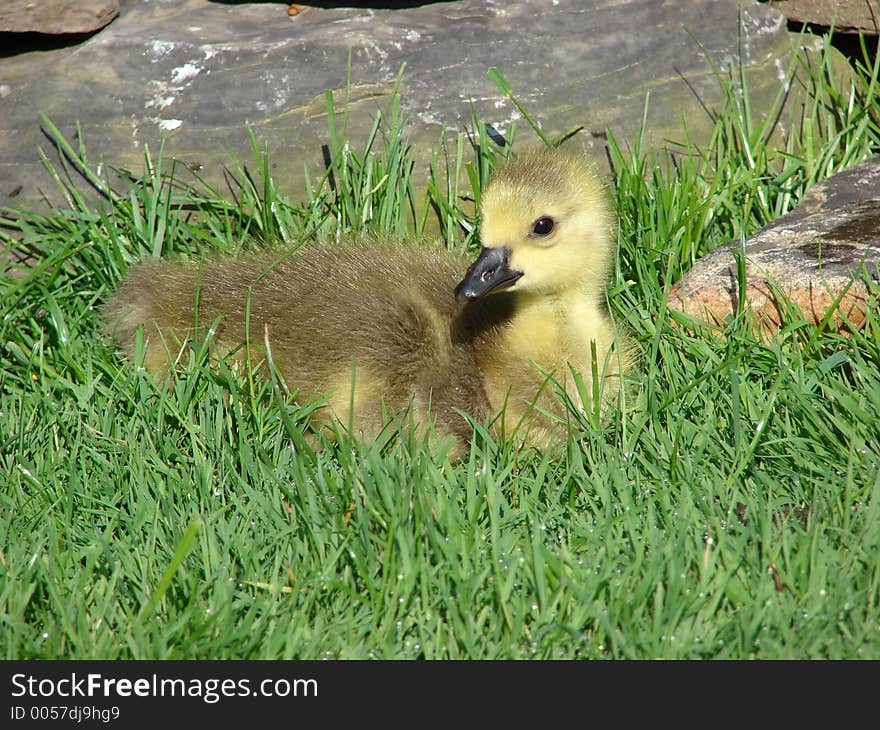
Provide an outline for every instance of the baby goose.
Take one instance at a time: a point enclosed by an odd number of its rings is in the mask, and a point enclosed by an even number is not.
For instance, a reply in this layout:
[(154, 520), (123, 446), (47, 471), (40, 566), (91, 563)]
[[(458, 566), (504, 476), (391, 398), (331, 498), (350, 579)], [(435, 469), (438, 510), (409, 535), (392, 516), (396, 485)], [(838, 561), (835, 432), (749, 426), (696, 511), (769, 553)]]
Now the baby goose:
[(546, 379), (551, 374), (579, 406), (585, 408), (572, 381), (570, 366), (581, 373), (590, 394), (593, 348), (606, 398), (614, 395), (627, 361), (625, 340), (616, 334), (604, 306), (604, 286), (612, 261), (611, 217), (601, 185), (581, 160), (545, 150), (512, 160), (492, 181), (482, 197), (481, 256), (469, 267), (464, 256), (437, 248), (417, 247), (397, 242), (362, 241), (305, 246), (286, 254), (274, 252), (185, 263), (152, 260), (136, 265), (102, 311), (108, 327), (127, 356), (133, 357), (137, 327), (144, 326), (146, 369), (162, 377), (193, 333), (216, 324), (212, 344), (216, 355), (265, 360), (264, 330), (275, 366), (300, 399), (326, 398), (312, 420), (327, 426), (334, 420), (371, 439), (390, 415), (406, 412), (420, 429), (432, 423), (438, 436), (454, 438), (454, 452), (460, 454), (473, 433), (461, 410), (479, 422), (499, 416), (495, 424), (522, 443), (545, 447), (555, 438), (564, 410)]

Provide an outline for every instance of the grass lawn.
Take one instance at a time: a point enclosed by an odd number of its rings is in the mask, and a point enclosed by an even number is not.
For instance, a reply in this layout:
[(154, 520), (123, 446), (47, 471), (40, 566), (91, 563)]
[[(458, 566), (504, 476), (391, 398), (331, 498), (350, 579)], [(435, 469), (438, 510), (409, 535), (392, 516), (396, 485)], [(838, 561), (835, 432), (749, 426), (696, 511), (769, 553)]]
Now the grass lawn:
[(133, 259), (296, 243), (351, 230), (438, 235), (450, 246), (477, 249), (476, 201), (491, 169), (519, 142), (500, 146), (481, 122), (437, 149), (427, 190), (415, 188), (404, 120), (393, 97), (366, 140), (346, 140), (344, 112), (328, 98), (331, 169), (307, 200), (293, 205), (275, 188), (258, 141), (253, 162), (237, 170), (231, 192), (214, 190), (177, 164), (147, 155), (147, 173), (111, 187), (88, 162), (81, 139), (67, 140), (45, 119), (63, 161), (50, 167), (69, 204), (46, 215), (22, 212), (0, 219), (7, 254), (27, 255), (31, 262), (0, 282), (0, 657), (5, 658), (880, 658), (880, 329), (875, 302), (864, 328), (844, 336), (809, 323), (795, 310), (770, 342), (755, 338), (745, 309), (719, 330), (692, 326), (666, 308), (668, 289), (698, 256), (791, 210), (808, 185), (880, 152), (880, 95), (877, 64), (866, 63), (852, 80), (834, 71), (827, 51), (799, 59), (796, 80), (779, 90), (785, 109), (752, 110), (740, 75), (718, 72), (727, 99), (715, 114), (715, 136), (704, 148), (689, 142), (686, 128), (672, 151), (648, 149), (642, 140), (608, 140), (612, 192), (620, 217), (618, 267), (607, 294), (611, 310), (639, 342), (641, 357), (625, 395), (603, 422), (576, 413), (566, 452), (558, 458), (495, 441), (480, 423), (468, 457), (456, 464), (401, 436), (379, 449), (346, 439), (310, 449), (308, 404), (297, 404), (283, 383), (209, 361), (198, 343), (167, 389), (116, 354), (95, 313)]

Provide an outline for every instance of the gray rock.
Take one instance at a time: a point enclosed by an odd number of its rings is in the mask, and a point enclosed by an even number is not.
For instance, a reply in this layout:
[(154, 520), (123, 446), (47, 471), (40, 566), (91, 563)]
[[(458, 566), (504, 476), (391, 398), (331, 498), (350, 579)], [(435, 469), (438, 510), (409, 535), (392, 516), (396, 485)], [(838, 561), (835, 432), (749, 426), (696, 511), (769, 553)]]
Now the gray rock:
[[(612, 4), (596, 0), (523, 1), (461, 0), (396, 10), (309, 7), (290, 18), (284, 4), (207, 3), (203, 0), (128, 1), (115, 22), (78, 48), (0, 58), (0, 206), (32, 207), (44, 192), (51, 201), (58, 198), (38, 159), (37, 146), (49, 147), (39, 128), (39, 113), (44, 112), (71, 138), (79, 121), (91, 161), (140, 170), (146, 144), (154, 153), (165, 140), (165, 154), (198, 166), (209, 182), (223, 187), (223, 170), (232, 158), (248, 163), (251, 159), (246, 123), (270, 149), (274, 176), (293, 201), (303, 197), (303, 164), (314, 173), (322, 168), (321, 144), (328, 140), (324, 89), (337, 89), (337, 100), (344, 97), (348, 48), (352, 48), (348, 131), (356, 145), (364, 138), (376, 111), (383, 107), (401, 65), (406, 63), (402, 105), (410, 117), (409, 136), (417, 150), (418, 176), (424, 180), (431, 153), (445, 127), (458, 132), (469, 122), (472, 102), (479, 117), (506, 133), (516, 120), (522, 136), (528, 136), (515, 108), (487, 78), (487, 67), (499, 66), (526, 107), (553, 134), (582, 125), (588, 130), (574, 141), (604, 166), (603, 132), (608, 127), (625, 143), (641, 125), (646, 94), (650, 92), (649, 127), (655, 141), (680, 138), (682, 116), (696, 141), (704, 140), (710, 121), (701, 104), (716, 108), (722, 96), (700, 46), (722, 69), (740, 60), (747, 70), (754, 108), (770, 107), (792, 47), (782, 14), (755, 0), (620, 0)], [(738, 41), (741, 4), (743, 25), (741, 46)]]
[[(51, 2), (39, 2), (35, 0), (5, 0), (0, 7), (0, 32), (13, 32), (18, 33), (33, 32), (47, 34), (79, 34), (93, 32), (107, 25), (119, 14), (120, 8), (118, 0), (55, 0)], [(0, 35), (0, 45), (4, 41)]]
[(670, 307), (717, 325), (736, 312), (740, 296), (757, 316), (761, 328), (768, 333), (775, 331), (783, 320), (787, 299), (797, 305), (808, 320), (819, 324), (829, 313), (829, 309), (840, 299), (829, 319), (831, 326), (838, 329), (861, 325), (871, 298), (863, 276), (880, 282), (880, 156), (826, 180), (811, 189), (792, 213), (769, 224), (745, 242), (745, 293), (741, 292), (738, 284), (735, 252), (742, 244), (730, 242), (706, 255), (670, 290)]

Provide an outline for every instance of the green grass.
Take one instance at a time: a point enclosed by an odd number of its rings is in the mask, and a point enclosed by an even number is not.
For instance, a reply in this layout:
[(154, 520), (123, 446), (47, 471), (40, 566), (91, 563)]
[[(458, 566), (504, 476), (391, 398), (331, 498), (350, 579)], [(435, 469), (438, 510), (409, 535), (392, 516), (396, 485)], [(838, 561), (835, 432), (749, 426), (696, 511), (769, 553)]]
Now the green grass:
[[(116, 192), (89, 166), (81, 139), (68, 142), (44, 119), (63, 161), (50, 168), (70, 205), (46, 215), (23, 212), (3, 218), (5, 245), (35, 260), (0, 284), (0, 654), (4, 658), (880, 658), (880, 329), (875, 306), (864, 328), (845, 336), (808, 323), (794, 310), (772, 342), (756, 340), (744, 312), (728, 321), (723, 332), (685, 328), (665, 307), (668, 288), (699, 255), (792, 209), (807, 186), (880, 150), (878, 67), (867, 63), (853, 82), (835, 75), (827, 52), (802, 61), (786, 107), (758, 114), (734, 92), (744, 79), (717, 74), (726, 95), (711, 142), (701, 148), (683, 139), (669, 152), (609, 138), (613, 193), (620, 215), (618, 270), (608, 289), (612, 313), (631, 330), (643, 353), (625, 400), (599, 425), (581, 417), (561, 459), (495, 442), (480, 426), (468, 457), (454, 465), (401, 436), (380, 450), (344, 439), (316, 452), (309, 447), (308, 404), (297, 405), (281, 383), (209, 363), (199, 347), (166, 390), (116, 355), (94, 312), (135, 257), (219, 249), (235, 251), (283, 240), (288, 245), (353, 229), (395, 233), (435, 231), (451, 246), (477, 247), (476, 202), (489, 173), (508, 153), (475, 118), (468, 133), (438, 146), (425, 192), (416, 191), (404, 117), (394, 97), (365, 141), (347, 139), (344, 110), (329, 97), (328, 171), (301, 205), (288, 202), (269, 177), (266, 156), (254, 139), (254, 164), (237, 170), (232, 193), (214, 190), (171, 161), (146, 153), (147, 172)], [(506, 82), (496, 69), (492, 77), (506, 94)]]

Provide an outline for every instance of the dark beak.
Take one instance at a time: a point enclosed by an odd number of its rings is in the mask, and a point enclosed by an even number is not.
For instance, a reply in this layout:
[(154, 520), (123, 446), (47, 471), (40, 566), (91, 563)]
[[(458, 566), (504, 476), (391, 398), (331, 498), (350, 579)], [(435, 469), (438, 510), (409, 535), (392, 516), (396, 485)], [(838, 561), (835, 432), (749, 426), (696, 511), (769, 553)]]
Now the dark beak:
[(469, 267), (464, 278), (455, 289), (455, 295), (458, 301), (471, 301), (483, 297), (491, 292), (511, 285), (520, 278), (523, 274), (508, 267), (509, 252), (508, 247), (496, 247), (488, 248), (484, 247), (476, 261)]

